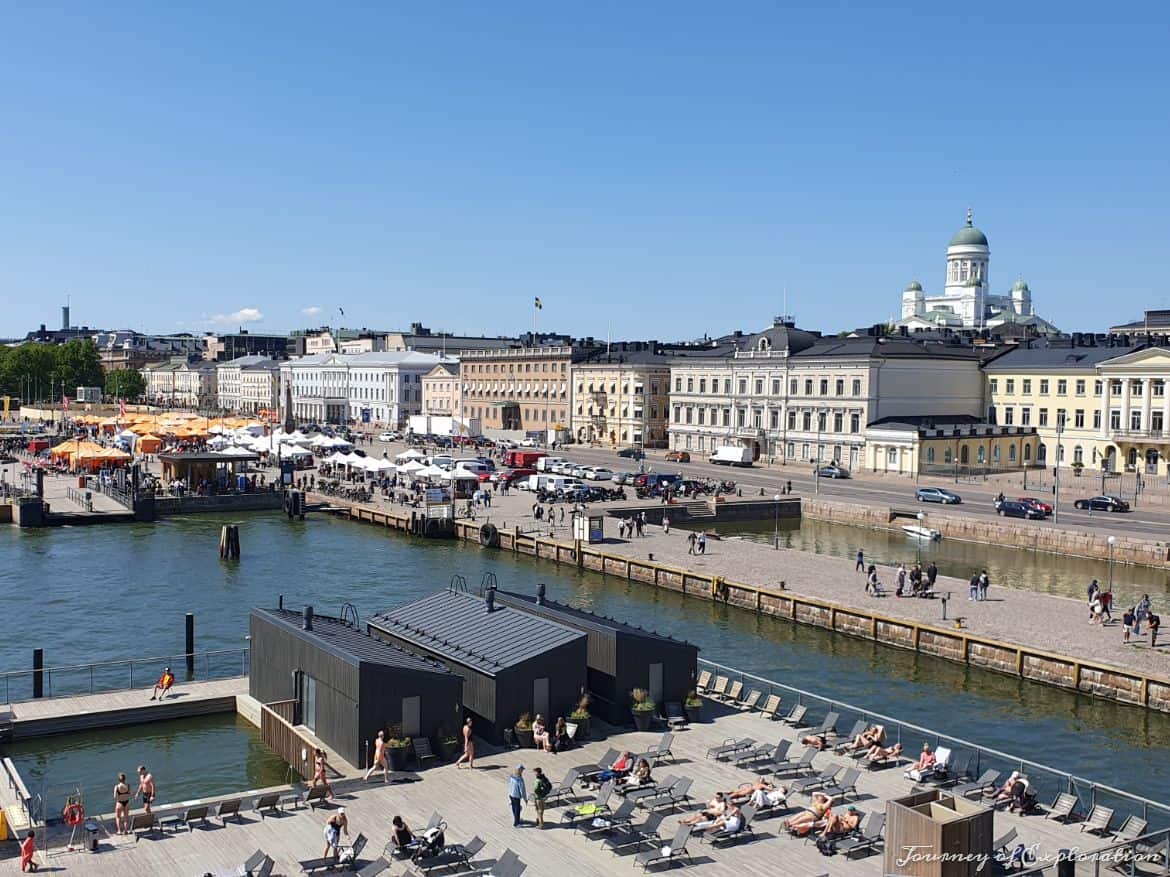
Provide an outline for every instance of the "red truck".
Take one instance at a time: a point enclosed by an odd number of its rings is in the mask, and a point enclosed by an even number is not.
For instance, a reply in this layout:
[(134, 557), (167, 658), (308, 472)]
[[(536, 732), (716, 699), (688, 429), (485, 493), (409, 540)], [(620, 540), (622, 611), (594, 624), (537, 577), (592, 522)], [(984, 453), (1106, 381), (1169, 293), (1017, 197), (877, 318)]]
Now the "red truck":
[(541, 458), (547, 456), (547, 452), (519, 449), (507, 451), (504, 456), (503, 465), (514, 468), (529, 468), (534, 467), (536, 461)]

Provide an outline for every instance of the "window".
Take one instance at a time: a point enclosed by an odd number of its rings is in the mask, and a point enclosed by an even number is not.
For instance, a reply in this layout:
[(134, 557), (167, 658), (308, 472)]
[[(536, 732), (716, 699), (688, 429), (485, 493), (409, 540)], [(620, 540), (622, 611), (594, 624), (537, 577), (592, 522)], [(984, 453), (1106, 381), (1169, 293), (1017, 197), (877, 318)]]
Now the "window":
[(752, 408), (752, 424), (754, 428), (758, 430), (762, 427), (762, 410), (757, 408)]
[(1027, 407), (1023, 407), (1021, 410), (1021, 425), (1026, 426), (1030, 425), (1031, 421), (1031, 409)]
[(1000, 461), (1000, 446), (997, 444), (992, 446), (992, 462), (998, 464)]
[(779, 379), (773, 379), (771, 383), (771, 396), (779, 396), (781, 391), (780, 389), (781, 383)]
[(1076, 395), (1081, 396), (1085, 395), (1086, 387), (1086, 381), (1083, 379), (1079, 379), (1075, 381), (1075, 391)]
[(704, 425), (705, 413), (705, 408), (700, 406), (697, 410), (697, 425)]
[(813, 395), (813, 381), (810, 379), (805, 379), (804, 384), (804, 394), (808, 396)]
[(1130, 421), (1129, 428), (1136, 431), (1141, 429), (1141, 416), (1142, 412), (1139, 410), (1131, 410), (1130, 415)]
[(754, 395), (759, 396), (763, 395), (764, 389), (764, 383), (763, 379), (757, 378), (754, 383)]
[(1110, 430), (1117, 431), (1121, 429), (1121, 412), (1118, 410), (1112, 410), (1110, 413)]
[(850, 432), (855, 434), (860, 432), (860, 414), (856, 413), (850, 413)]
[(706, 378), (699, 378), (699, 393), (706, 393)]
[(994, 394), (998, 392), (998, 379), (992, 378), (989, 383), (990, 387), (990, 392)]
[(673, 419), (675, 423), (681, 423), (681, 406), (677, 404), (673, 406)]
[(819, 432), (825, 431), (827, 427), (827, 414), (824, 412), (817, 412), (817, 428)]
[(1073, 461), (1075, 464), (1078, 463), (1083, 465), (1083, 459), (1084, 455), (1082, 446), (1078, 445), (1074, 447), (1073, 457)]
[(1039, 411), (1039, 427), (1048, 427), (1048, 408), (1040, 408)]
[(801, 458), (806, 460), (810, 458), (810, 447), (809, 443), (802, 443), (801, 450)]
[(1010, 463), (1015, 464), (1017, 455), (1016, 446), (1014, 443), (1008, 446), (1008, 459)]
[(675, 393), (682, 392), (682, 377), (676, 377), (675, 382)]
[(1165, 382), (1161, 379), (1157, 379), (1152, 381), (1152, 395), (1156, 397), (1164, 397), (1165, 393)]
[(1120, 396), (1122, 392), (1122, 381), (1114, 379), (1110, 381), (1110, 394), (1116, 396)]
[(861, 395), (861, 379), (853, 379), (852, 384), (852, 395), (856, 397)]
[(771, 430), (775, 430), (779, 428), (779, 411), (773, 409), (770, 413), (770, 420), (769, 427)]
[(792, 378), (789, 382), (789, 394), (795, 396), (798, 392), (798, 379)]
[(1057, 395), (1067, 395), (1067, 380), (1063, 379), (1059, 379), (1057, 382)]
[(1102, 420), (1102, 414), (1100, 410), (1095, 410), (1093, 413), (1093, 428), (1099, 430), (1101, 426)]
[(1099, 396), (1103, 394), (1104, 382), (1101, 380), (1096, 380), (1094, 384), (1094, 393)]
[(835, 413), (833, 416), (833, 431), (839, 433), (843, 431), (844, 417), (843, 413)]
[(795, 458), (795, 443), (789, 442), (786, 446), (786, 456), (791, 459)]
[(810, 412), (804, 412), (802, 415), (802, 428), (805, 432), (812, 430), (812, 416)]
[(742, 378), (738, 380), (738, 395), (746, 395), (747, 391), (747, 380)]
[(1031, 394), (1032, 390), (1032, 381), (1029, 379), (1023, 379), (1022, 384), (1022, 394)]
[(835, 395), (839, 397), (844, 396), (844, 391), (845, 383), (843, 379), (837, 379), (835, 382)]
[(796, 411), (789, 411), (787, 415), (787, 428), (790, 430), (796, 430)]
[(897, 457), (897, 453), (898, 453), (896, 448), (889, 448), (887, 455), (888, 464), (896, 466), (898, 461)]
[(1004, 408), (1003, 415), (1003, 421), (1004, 425), (1014, 425), (1014, 408), (1009, 406)]
[(829, 383), (828, 379), (820, 379), (819, 384), (820, 395), (823, 397), (828, 395), (829, 389)]
[(953, 462), (953, 456), (952, 452), (950, 448), (946, 448), (944, 451), (944, 463), (950, 466)]
[(688, 378), (686, 384), (686, 388), (688, 393), (693, 392), (694, 388), (694, 378)]
[(725, 395), (731, 395), (731, 378), (725, 378), (723, 386), (723, 391)]
[(984, 446), (980, 445), (977, 449), (977, 464), (986, 464), (986, 450)]
[(693, 410), (691, 406), (687, 406), (685, 409), (685, 424), (692, 424), (692, 418)]
[(1015, 383), (1014, 379), (1007, 379), (1005, 383), (1005, 392), (1008, 394), (1014, 394), (1015, 390)]
[(1079, 428), (1084, 428), (1085, 420), (1084, 413), (1085, 415), (1084, 409), (1076, 409), (1074, 412), (1074, 427)]
[(726, 427), (730, 425), (730, 408), (721, 408), (721, 416), (722, 426)]

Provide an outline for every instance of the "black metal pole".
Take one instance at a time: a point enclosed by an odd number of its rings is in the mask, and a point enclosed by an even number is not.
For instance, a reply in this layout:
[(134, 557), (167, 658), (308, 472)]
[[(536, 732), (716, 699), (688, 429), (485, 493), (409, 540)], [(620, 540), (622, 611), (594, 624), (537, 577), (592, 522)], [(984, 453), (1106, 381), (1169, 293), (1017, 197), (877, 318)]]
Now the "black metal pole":
[(44, 670), (43, 649), (39, 648), (35, 648), (33, 652), (33, 698), (42, 698), (44, 695)]
[(185, 646), (186, 664), (188, 676), (194, 676), (195, 654), (195, 617), (193, 613), (186, 613), (185, 620)]

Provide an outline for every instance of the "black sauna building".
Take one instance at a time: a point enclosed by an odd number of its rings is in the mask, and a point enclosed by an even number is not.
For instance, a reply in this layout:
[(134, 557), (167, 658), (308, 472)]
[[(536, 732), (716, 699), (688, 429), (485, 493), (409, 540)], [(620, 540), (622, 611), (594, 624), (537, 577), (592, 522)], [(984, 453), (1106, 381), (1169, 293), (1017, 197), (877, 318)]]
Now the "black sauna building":
[(592, 712), (609, 723), (621, 726), (631, 724), (630, 693), (635, 687), (647, 689), (661, 713), (666, 702), (682, 702), (686, 694), (693, 688), (697, 666), (698, 646), (610, 618), (548, 600), (544, 597), (542, 585), (535, 595), (497, 591), (498, 603), (580, 630), (587, 635), (588, 689), (593, 697)]
[(342, 620), (314, 614), (309, 606), (304, 613), (281, 609), (253, 609), (250, 618), (251, 646), (249, 693), (261, 703), (297, 699), (296, 723), (305, 725), (329, 747), (354, 766), (365, 766), (369, 759), (368, 752), (378, 730), (398, 725), (406, 736), (435, 738), (442, 728), (456, 734), (462, 720), (462, 678), (439, 663), (397, 648)]
[(586, 634), (579, 629), (466, 592), (447, 590), (369, 618), (366, 626), (371, 636), (443, 663), (463, 678), (463, 707), (475, 720), (475, 734), (497, 743), (503, 740), (503, 729), (511, 727), (522, 713), (543, 714), (550, 723), (558, 716), (569, 716), (586, 686)]

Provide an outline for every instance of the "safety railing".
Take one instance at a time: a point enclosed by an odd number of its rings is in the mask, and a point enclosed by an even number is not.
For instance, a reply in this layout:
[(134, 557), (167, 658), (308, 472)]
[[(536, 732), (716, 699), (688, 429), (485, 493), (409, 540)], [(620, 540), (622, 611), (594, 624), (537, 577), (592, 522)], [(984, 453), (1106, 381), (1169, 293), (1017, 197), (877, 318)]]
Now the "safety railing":
[(245, 648), (209, 651), (193, 654), (193, 671), (187, 672), (187, 655), (182, 653), (128, 660), (121, 660), (0, 673), (0, 692), (3, 696), (3, 703), (15, 703), (34, 699), (37, 678), (39, 673), (44, 698), (61, 697), (152, 687), (166, 667), (170, 667), (179, 681), (187, 681), (235, 678), (248, 675), (249, 649)]
[(92, 495), (91, 491), (71, 487), (67, 489), (67, 496), (70, 501), (89, 512), (93, 511)]
[(741, 681), (745, 690), (760, 689), (764, 698), (773, 694), (781, 696), (784, 712), (797, 704), (839, 713), (846, 728), (850, 718), (884, 726), (888, 745), (901, 742), (905, 751), (912, 755), (916, 751), (909, 746), (929, 742), (936, 750), (940, 745), (950, 748), (954, 758), (962, 753), (970, 753), (975, 757), (970, 769), (974, 777), (988, 769), (1000, 770), (1004, 775), (1013, 770), (1026, 775), (1039, 800), (1051, 802), (1060, 792), (1076, 795), (1082, 811), (1086, 813), (1098, 804), (1113, 809), (1119, 821), (1130, 815), (1145, 819), (1152, 830), (1170, 828), (1170, 803), (1147, 799), (1135, 794), (1071, 774), (1041, 763), (917, 725), (839, 700), (807, 691), (700, 658), (698, 662), (700, 670), (707, 669), (715, 676), (726, 676), (731, 682)]
[[(1054, 853), (1041, 854), (1024, 846), (1020, 857), (1023, 870), (1012, 870), (1014, 877), (1025, 875), (1029, 877), (1123, 877), (1137, 877), (1170, 874), (1170, 829), (1160, 829), (1130, 840), (1124, 840), (1089, 849), (1074, 847), (1059, 850)], [(1001, 853), (1001, 861), (1010, 865), (1014, 848)]]
[(4, 774), (5, 780), (11, 796), (15, 797), (29, 825), (32, 825), (33, 805), (33, 800), (24, 783), (15, 765), (10, 758), (5, 757), (0, 762), (0, 767)]

